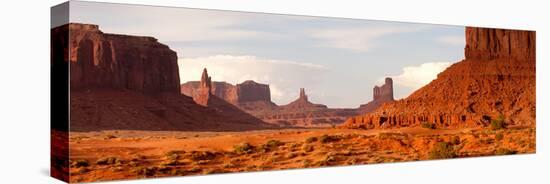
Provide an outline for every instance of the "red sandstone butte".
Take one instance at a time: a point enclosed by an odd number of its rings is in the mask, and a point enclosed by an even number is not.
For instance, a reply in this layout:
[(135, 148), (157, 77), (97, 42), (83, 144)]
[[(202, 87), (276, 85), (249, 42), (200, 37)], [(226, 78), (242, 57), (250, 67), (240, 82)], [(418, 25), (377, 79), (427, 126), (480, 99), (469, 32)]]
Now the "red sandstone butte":
[[(69, 60), (63, 62), (70, 62), (70, 131), (125, 130), (199, 130), (203, 131), (262, 129), (271, 126), (262, 121), (221, 100), (217, 100), (207, 96), (205, 102), (216, 104), (203, 106), (194, 102), (192, 98), (180, 94), (179, 73), (176, 53), (167, 46), (158, 42), (155, 38), (151, 37), (109, 34), (101, 32), (97, 25), (72, 23), (51, 29), (52, 37), (57, 38), (56, 34), (61, 34), (61, 30), (69, 28), (70, 35), (68, 39), (70, 56)], [(206, 82), (201, 87), (208, 90), (210, 83)], [(53, 55), (62, 53), (52, 51)], [(56, 59), (65, 57), (51, 56)]]
[(416, 91), (407, 98), (383, 105), (374, 112), (348, 119), (342, 127), (349, 128), (372, 128), (417, 126), (423, 123), (435, 123), (437, 127), (480, 127), (487, 126), (491, 120), (503, 114), (506, 122), (511, 126), (535, 126), (536, 81), (535, 42), (535, 31), (511, 30), (467, 27), (465, 31), (466, 38), (465, 59), (449, 67), (438, 75), (436, 79)]
[(383, 104), (383, 103), (392, 102), (394, 101), (393, 88), (393, 81), (391, 78), (387, 77), (386, 79), (385, 77), (385, 83), (381, 86), (375, 86), (373, 89), (373, 100), (370, 102), (366, 104), (360, 105), (359, 109), (358, 110), (362, 113), (367, 113), (371, 112), (375, 110)]
[[(270, 90), (269, 85), (263, 84), (258, 83), (251, 80), (247, 80), (242, 83), (235, 85), (226, 82), (222, 82), (210, 81), (211, 89), (211, 94), (212, 94), (236, 106), (246, 110), (251, 110), (259, 108), (266, 109), (274, 108), (276, 105), (271, 101)], [(201, 93), (199, 92), (202, 81), (189, 81), (185, 83), (180, 85), (180, 92), (185, 95), (196, 98), (196, 96)]]

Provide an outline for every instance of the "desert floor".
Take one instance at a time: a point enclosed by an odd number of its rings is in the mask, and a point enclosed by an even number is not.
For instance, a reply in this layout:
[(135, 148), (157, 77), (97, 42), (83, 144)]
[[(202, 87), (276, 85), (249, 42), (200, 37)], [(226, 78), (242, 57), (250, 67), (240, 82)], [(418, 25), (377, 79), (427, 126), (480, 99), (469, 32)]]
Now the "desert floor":
[(69, 141), (71, 164), (70, 173), (72, 182), (100, 181), (171, 176), (197, 175), (218, 173), (241, 172), (348, 165), (382, 163), (452, 158), (512, 154), (536, 153), (535, 128), (527, 127), (498, 130), (482, 129), (431, 129), (415, 127), (379, 130), (325, 129), (301, 129), (269, 130), (238, 132), (193, 132), (135, 131), (71, 132)]

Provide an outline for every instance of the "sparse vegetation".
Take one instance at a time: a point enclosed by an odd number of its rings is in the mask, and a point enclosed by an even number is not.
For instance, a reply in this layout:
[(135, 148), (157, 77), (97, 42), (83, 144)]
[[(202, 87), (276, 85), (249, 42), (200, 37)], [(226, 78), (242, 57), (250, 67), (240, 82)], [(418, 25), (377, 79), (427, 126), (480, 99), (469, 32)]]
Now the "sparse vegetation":
[(115, 157), (105, 157), (107, 158), (102, 158), (96, 161), (96, 164), (101, 165), (106, 165), (119, 164), (123, 163), (121, 162), (123, 161)]
[(106, 134), (104, 138), (107, 139), (111, 139), (118, 138), (116, 136), (108, 134), (107, 136)]
[(174, 166), (182, 164), (179, 162), (180, 161), (175, 160), (168, 160), (161, 163), (162, 166)]
[(318, 139), (317, 137), (311, 136), (313, 137), (308, 137), (305, 142), (308, 143), (316, 142)]
[(209, 151), (195, 151), (191, 153), (191, 159), (195, 161), (210, 160), (214, 159), (216, 156), (215, 154)]
[(278, 140), (269, 140), (268, 142), (260, 146), (260, 151), (266, 152), (269, 151), (274, 150), (280, 146), (285, 144)]
[(77, 161), (73, 161), (71, 165), (71, 167), (79, 168), (82, 167), (87, 167), (89, 166), (89, 162), (86, 160), (75, 160)]
[(498, 119), (495, 119), (491, 120), (491, 129), (494, 130), (498, 130), (507, 128), (507, 125), (505, 121), (505, 118), (503, 114), (501, 114), (496, 118)]
[(286, 158), (289, 159), (290, 159), (294, 158), (298, 156), (296, 153), (290, 152), (292, 153), (287, 154)]
[(240, 143), (242, 144), (234, 145), (233, 149), (234, 147), (234, 151), (235, 153), (244, 154), (242, 153), (246, 154), (251, 153), (254, 151), (254, 146), (250, 145), (252, 144), (246, 143)]
[(306, 160), (303, 160), (303, 167), (310, 167), (312, 165), (312, 161), (308, 159), (304, 159)]
[(139, 175), (146, 176), (152, 176), (156, 173), (157, 167), (137, 167), (135, 168), (130, 172), (135, 173)]
[(319, 140), (321, 143), (325, 143), (332, 142), (340, 140), (340, 136), (334, 135), (324, 135), (320, 137)]
[(506, 155), (515, 154), (518, 152), (516, 151), (504, 148), (497, 148), (499, 149), (495, 150), (495, 155)]
[(310, 152), (314, 150), (313, 146), (311, 145), (304, 144), (302, 147), (302, 150), (306, 152)]
[(496, 135), (495, 133), (495, 139), (498, 141), (502, 140), (504, 137), (505, 136), (501, 133), (497, 133)]
[(80, 174), (82, 174), (86, 173), (90, 171), (91, 170), (85, 167), (81, 167), (83, 168), (79, 168), (77, 172)]
[(459, 136), (452, 136), (450, 140), (450, 143), (453, 145), (458, 145), (462, 142), (461, 141)]
[(446, 142), (438, 142), (432, 149), (429, 153), (429, 159), (442, 159), (453, 158), (457, 157), (456, 151), (454, 149), (452, 145)]

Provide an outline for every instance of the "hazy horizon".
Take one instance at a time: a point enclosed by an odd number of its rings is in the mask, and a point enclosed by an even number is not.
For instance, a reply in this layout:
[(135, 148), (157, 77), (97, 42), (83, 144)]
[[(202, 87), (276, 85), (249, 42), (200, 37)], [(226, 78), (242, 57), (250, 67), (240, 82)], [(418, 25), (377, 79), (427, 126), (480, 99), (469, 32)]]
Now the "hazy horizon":
[(463, 58), (464, 38), (464, 27), (382, 21), (255, 13), (132, 5), (71, 1), (70, 22), (97, 24), (102, 32), (154, 37), (177, 52), (181, 83), (199, 80), (203, 68), (207, 68), (213, 81), (224, 81), (234, 84), (249, 80), (270, 85), (273, 102), (279, 105), (287, 104), (298, 97), (299, 88), (305, 88), (311, 102), (327, 105), (332, 108), (354, 108), (372, 100), (372, 88), (376, 85), (382, 85), (384, 77), (392, 77), (394, 81), (394, 93), (396, 98), (404, 98), (420, 87), (435, 79), (436, 75), (447, 67)]

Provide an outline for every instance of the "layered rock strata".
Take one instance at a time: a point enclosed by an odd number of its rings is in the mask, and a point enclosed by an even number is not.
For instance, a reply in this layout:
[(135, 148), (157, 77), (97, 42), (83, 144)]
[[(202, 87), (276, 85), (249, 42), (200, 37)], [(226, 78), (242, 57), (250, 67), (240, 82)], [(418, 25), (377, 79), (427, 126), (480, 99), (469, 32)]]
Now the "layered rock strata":
[(374, 112), (348, 119), (342, 127), (353, 128), (372, 128), (417, 126), (423, 123), (432, 123), (439, 127), (479, 127), (488, 126), (492, 120), (500, 116), (504, 117), (507, 124), (511, 126), (535, 126), (536, 91), (535, 32), (531, 31), (511, 30), (484, 28), (467, 27), (465, 31), (466, 38), (465, 59), (449, 67), (438, 75), (436, 79), (416, 91), (407, 98), (383, 105)]
[[(179, 79), (179, 72), (176, 53), (167, 46), (158, 42), (155, 38), (149, 37), (111, 34), (103, 33), (97, 25), (71, 23), (52, 29), (52, 36), (57, 38), (56, 34), (68, 27), (69, 32), (67, 52), (51, 52), (55, 55), (67, 55), (70, 68), (70, 131), (125, 130), (236, 130), (263, 129), (270, 126), (262, 121), (223, 101), (212, 100), (212, 96), (206, 96), (204, 101), (208, 101), (208, 105), (198, 104), (191, 98), (180, 94)], [(210, 83), (206, 82), (200, 86), (205, 89), (209, 89)], [(65, 57), (52, 56), (53, 59)]]
[(392, 79), (388, 77), (389, 78), (385, 78), (385, 82), (383, 85), (379, 86), (375, 86), (373, 89), (373, 100), (366, 104), (360, 105), (359, 109), (359, 112), (363, 113), (367, 113), (371, 112), (375, 110), (383, 104), (383, 103), (392, 102), (394, 101), (393, 88), (393, 81)]

